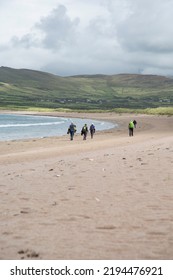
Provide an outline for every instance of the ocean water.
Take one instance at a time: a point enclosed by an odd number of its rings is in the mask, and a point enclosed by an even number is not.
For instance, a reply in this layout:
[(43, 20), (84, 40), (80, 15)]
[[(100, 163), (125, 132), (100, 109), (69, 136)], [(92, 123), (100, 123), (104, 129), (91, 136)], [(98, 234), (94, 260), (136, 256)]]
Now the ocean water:
[(96, 127), (96, 131), (110, 129), (118, 125), (108, 122), (89, 119), (69, 118), (56, 117), (44, 116), (27, 115), (5, 114), (0, 114), (0, 141), (14, 140), (34, 138), (41, 138), (55, 136), (61, 136), (67, 134), (67, 129), (72, 121), (77, 127), (77, 133), (80, 133), (82, 126), (87, 122), (88, 128), (92, 122)]

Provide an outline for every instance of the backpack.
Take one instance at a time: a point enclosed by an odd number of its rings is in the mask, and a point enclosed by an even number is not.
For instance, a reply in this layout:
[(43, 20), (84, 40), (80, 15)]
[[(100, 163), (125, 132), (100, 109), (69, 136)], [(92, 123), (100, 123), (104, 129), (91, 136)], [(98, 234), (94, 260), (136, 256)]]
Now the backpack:
[(129, 128), (134, 128), (134, 124), (132, 120), (129, 124)]
[(90, 130), (94, 130), (95, 132), (95, 126), (93, 124), (90, 126)]
[(76, 126), (77, 125), (71, 124), (69, 128), (70, 131), (72, 132), (76, 132), (77, 131)]
[(81, 135), (85, 134), (88, 130), (87, 127), (88, 126), (83, 126), (82, 130), (81, 131)]

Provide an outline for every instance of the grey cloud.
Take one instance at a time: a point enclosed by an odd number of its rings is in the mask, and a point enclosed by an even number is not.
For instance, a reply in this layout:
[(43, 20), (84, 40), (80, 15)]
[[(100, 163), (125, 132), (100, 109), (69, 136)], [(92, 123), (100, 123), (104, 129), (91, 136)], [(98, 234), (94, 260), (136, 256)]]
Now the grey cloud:
[(30, 33), (24, 35), (20, 37), (16, 36), (11, 38), (9, 46), (19, 48), (23, 48), (28, 49), (32, 47), (39, 48), (44, 48), (48, 49), (55, 50), (59, 49), (65, 46), (70, 48), (72, 44), (76, 45), (75, 44), (77, 36), (77, 30), (79, 22), (78, 18), (71, 20), (67, 14), (67, 10), (65, 6), (59, 5), (56, 9), (52, 10), (52, 11), (47, 17), (43, 17), (39, 22), (34, 25)]
[(39, 23), (36, 24), (35, 27), (40, 30), (43, 34), (43, 38), (42, 42), (45, 48), (54, 49), (62, 47), (64, 44), (68, 44), (74, 42), (76, 37), (76, 29), (78, 25), (79, 21), (78, 17), (73, 20), (71, 20), (69, 16), (67, 14), (67, 10), (64, 5), (59, 5), (58, 8), (54, 9), (49, 16), (42, 18)]
[(25, 34), (25, 35), (20, 38), (19, 38), (16, 36), (15, 36), (11, 39), (11, 43), (13, 47), (27, 48), (25, 49), (27, 49), (31, 47), (37, 46), (37, 41), (32, 34)]
[(116, 31), (114, 27), (106, 18), (102, 17), (97, 17), (97, 18), (90, 21), (86, 29), (87, 33), (94, 37), (94, 39), (97, 39), (101, 38), (103, 40), (111, 39), (111, 41), (116, 34)]
[[(106, 0), (86, 1), (84, 6), (79, 0), (80, 6), (76, 5), (76, 12), (68, 10), (65, 6), (61, 5), (51, 11), (48, 15), (38, 19), (36, 24), (33, 23), (31, 31), (20, 37), (18, 36), (13, 37), (7, 46), (1, 44), (0, 48), (3, 53), (1, 60), (5, 61), (5, 53), (8, 60), (11, 52), (10, 63), (13, 59), (16, 65), (20, 62), (25, 63), (25, 67), (34, 65), (38, 69), (60, 75), (66, 75), (104, 73), (111, 74), (127, 72), (130, 73), (172, 73), (173, 58), (172, 54), (173, 50), (173, 30), (171, 24), (172, 20), (173, 0)], [(86, 8), (86, 13), (80, 13), (82, 7)], [(88, 15), (93, 7), (95, 12)], [(103, 6), (99, 11), (100, 5)], [(15, 52), (16, 58), (13, 57)], [(91, 2), (90, 6), (87, 2)]]
[(172, 39), (173, 35), (173, 31), (170, 24), (172, 17), (173, 2), (169, 1), (162, 1), (158, 0), (153, 2), (147, 1), (140, 1), (140, 6), (138, 1), (134, 2), (137, 3), (133, 7), (130, 14), (124, 21), (120, 23), (117, 29), (118, 38), (123, 48), (131, 52), (137, 52), (135, 51), (156, 53), (173, 52), (173, 43)]

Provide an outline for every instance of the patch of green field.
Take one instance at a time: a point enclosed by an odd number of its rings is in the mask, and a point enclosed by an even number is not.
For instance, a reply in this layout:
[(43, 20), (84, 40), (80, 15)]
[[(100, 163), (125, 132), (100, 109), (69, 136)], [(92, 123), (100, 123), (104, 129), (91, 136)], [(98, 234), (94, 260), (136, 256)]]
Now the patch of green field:
[(156, 112), (160, 114), (172, 114), (173, 100), (173, 78), (151, 75), (134, 75), (130, 74), (110, 75), (84, 75), (68, 77), (61, 77), (47, 73), (24, 69), (14, 69), (6, 67), (0, 67), (0, 107), (6, 109), (12, 108), (20, 110), (30, 108), (36, 108), (36, 110), (71, 110), (76, 111), (85, 110), (96, 111), (100, 110), (107, 111), (111, 110), (118, 111), (141, 111), (151, 113)]

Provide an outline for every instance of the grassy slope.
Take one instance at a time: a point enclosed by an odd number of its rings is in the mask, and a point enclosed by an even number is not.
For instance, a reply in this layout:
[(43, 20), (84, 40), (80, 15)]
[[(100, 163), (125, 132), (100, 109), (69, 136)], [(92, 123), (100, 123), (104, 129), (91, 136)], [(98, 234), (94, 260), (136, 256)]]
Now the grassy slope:
[(173, 102), (173, 79), (161, 76), (147, 75), (124, 74), (114, 75), (87, 75), (67, 77), (61, 77), (47, 73), (24, 69), (15, 69), (4, 67), (0, 67), (0, 108), (13, 108), (26, 109), (31, 107), (57, 109), (63, 108), (75, 110), (113, 110), (116, 108), (141, 109), (163, 107), (169, 107), (170, 112), (172, 110)]

